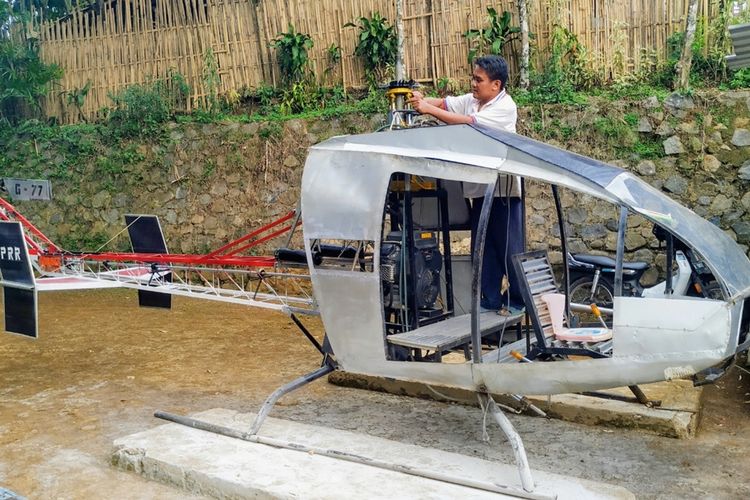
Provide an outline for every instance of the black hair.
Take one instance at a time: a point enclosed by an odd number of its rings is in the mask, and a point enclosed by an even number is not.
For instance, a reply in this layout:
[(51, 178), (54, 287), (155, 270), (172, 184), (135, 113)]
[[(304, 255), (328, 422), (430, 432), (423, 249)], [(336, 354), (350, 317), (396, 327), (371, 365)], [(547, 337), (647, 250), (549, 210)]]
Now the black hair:
[(500, 80), (502, 84), (502, 88), (505, 89), (508, 76), (508, 66), (506, 61), (501, 55), (487, 55), (479, 57), (475, 60), (474, 64), (484, 70), (491, 80)]

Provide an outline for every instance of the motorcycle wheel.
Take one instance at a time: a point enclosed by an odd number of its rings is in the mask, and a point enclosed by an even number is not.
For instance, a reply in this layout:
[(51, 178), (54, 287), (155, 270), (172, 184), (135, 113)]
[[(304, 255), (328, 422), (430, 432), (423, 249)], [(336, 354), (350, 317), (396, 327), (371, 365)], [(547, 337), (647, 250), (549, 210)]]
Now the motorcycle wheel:
[[(608, 308), (612, 308), (614, 295), (613, 286), (604, 279), (600, 278), (595, 290), (592, 289), (593, 281), (593, 277), (585, 276), (573, 282), (570, 287), (570, 302), (575, 303), (588, 305), (593, 303), (600, 307)], [(577, 319), (577, 327), (584, 327), (591, 326), (594, 327), (601, 326), (600, 322), (592, 312), (575, 312), (571, 314)]]

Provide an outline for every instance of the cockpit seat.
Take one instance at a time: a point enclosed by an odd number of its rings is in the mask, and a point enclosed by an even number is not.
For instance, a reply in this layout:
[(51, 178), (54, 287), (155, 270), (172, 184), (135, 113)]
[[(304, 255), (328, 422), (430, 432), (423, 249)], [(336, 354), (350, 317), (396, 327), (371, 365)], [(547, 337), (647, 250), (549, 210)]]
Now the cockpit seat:
[(611, 339), (613, 334), (612, 329), (601, 327), (568, 328), (564, 326), (565, 295), (558, 293), (548, 293), (541, 296), (542, 301), (545, 303), (548, 310), (554, 335), (556, 339), (576, 342), (599, 342)]

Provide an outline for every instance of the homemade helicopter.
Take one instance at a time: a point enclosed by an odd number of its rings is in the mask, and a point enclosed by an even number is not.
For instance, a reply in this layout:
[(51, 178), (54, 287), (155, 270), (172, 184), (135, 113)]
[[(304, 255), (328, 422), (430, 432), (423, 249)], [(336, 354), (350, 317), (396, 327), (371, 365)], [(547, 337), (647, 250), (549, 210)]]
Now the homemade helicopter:
[[(322, 367), (277, 390), (266, 400), (250, 432), (239, 433), (192, 419), (158, 412), (159, 417), (253, 441), (264, 442), (256, 433), (279, 397), (335, 370), (476, 391), (483, 407), (492, 411), (514, 448), (522, 487), (504, 486), (502, 492), (524, 496), (535, 489), (520, 439), (489, 394), (552, 394), (587, 391), (687, 377), (699, 382), (716, 378), (750, 342), (750, 261), (737, 244), (716, 227), (625, 170), (518, 135), (467, 125), (396, 130), (330, 139), (311, 147), (303, 172), (301, 195), (303, 250), (279, 249), (274, 257), (241, 257), (249, 246), (292, 231), (301, 221), (297, 211), (208, 255), (169, 254), (157, 219), (150, 216), (127, 216), (126, 222), (135, 253), (74, 254), (62, 251), (5, 202), (2, 206), (0, 229), (0, 268), (5, 296), (5, 324), (8, 331), (35, 337), (37, 290), (120, 286), (138, 289), (142, 305), (168, 307), (170, 294), (241, 303), (284, 311), (292, 318), (323, 357)], [(451, 234), (468, 228), (468, 213), (460, 182), (486, 184), (485, 201), (513, 175), (548, 186), (556, 204), (563, 257), (567, 255), (566, 228), (559, 192), (562, 188), (609, 202), (619, 211), (614, 298), (611, 324), (595, 328), (565, 328), (571, 309), (590, 307), (569, 303), (566, 259), (560, 291), (545, 251), (514, 256), (533, 330), (522, 331), (523, 312), (504, 316), (479, 310), (482, 245), (487, 229), (489, 202), (480, 218), (474, 259), (461, 259), (451, 252)], [(621, 294), (627, 220), (635, 214), (657, 225), (667, 233), (667, 268), (671, 270), (674, 240), (690, 249), (692, 270), (720, 287), (722, 298), (673, 294), (671, 272), (657, 292), (640, 298)], [(302, 314), (320, 315), (327, 336), (321, 345), (296, 317)], [(506, 340), (512, 328), (516, 339)]]

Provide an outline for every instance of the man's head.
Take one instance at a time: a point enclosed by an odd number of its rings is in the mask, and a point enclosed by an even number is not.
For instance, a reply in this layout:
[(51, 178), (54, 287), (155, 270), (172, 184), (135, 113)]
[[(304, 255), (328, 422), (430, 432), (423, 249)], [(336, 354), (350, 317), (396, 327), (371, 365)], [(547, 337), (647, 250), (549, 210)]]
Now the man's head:
[(478, 99), (481, 104), (485, 104), (494, 98), (505, 88), (508, 76), (508, 67), (504, 57), (497, 55), (490, 55), (480, 57), (476, 59), (472, 78), (472, 90), (474, 97)]

